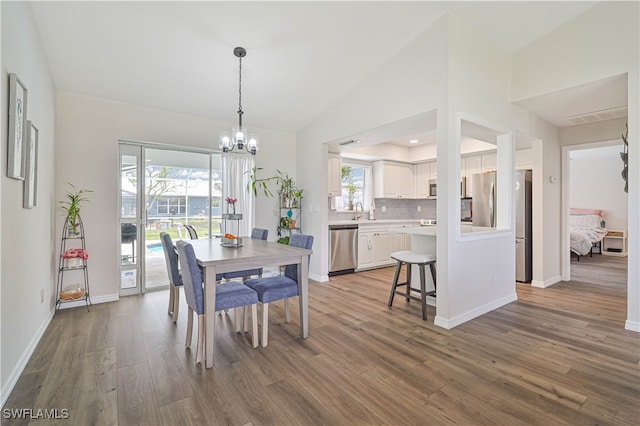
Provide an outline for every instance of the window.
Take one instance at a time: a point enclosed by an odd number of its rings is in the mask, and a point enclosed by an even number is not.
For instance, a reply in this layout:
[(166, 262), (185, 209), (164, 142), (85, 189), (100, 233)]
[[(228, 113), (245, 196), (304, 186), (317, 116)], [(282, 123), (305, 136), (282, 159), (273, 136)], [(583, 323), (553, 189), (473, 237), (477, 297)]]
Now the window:
[(186, 202), (185, 197), (164, 197), (159, 199), (158, 200), (158, 214), (171, 214), (169, 215), (186, 214)]
[(357, 164), (343, 163), (342, 170), (342, 201), (345, 209), (351, 209), (350, 203), (355, 207), (360, 202), (363, 210), (368, 209), (371, 201), (371, 197), (366, 195), (370, 185), (370, 167)]

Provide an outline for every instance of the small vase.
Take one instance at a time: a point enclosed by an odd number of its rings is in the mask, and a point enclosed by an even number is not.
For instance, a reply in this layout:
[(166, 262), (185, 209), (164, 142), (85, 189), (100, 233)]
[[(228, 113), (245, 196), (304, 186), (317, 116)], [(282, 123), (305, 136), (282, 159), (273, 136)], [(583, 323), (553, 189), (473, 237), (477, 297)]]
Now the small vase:
[(235, 208), (235, 204), (228, 204), (227, 209), (227, 213), (230, 214), (234, 214), (236, 213)]

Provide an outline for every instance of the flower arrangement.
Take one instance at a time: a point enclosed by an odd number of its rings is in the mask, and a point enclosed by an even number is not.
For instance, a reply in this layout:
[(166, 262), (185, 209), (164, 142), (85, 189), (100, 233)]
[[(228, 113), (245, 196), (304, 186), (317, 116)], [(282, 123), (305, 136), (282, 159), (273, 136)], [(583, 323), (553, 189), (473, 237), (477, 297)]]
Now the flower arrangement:
[(79, 249), (71, 249), (67, 250), (62, 254), (63, 262), (65, 268), (78, 268), (84, 265), (83, 261), (86, 261), (88, 258), (88, 252), (85, 250), (77, 248)]
[(230, 197), (226, 197), (225, 200), (228, 204), (227, 205), (227, 212), (230, 214), (235, 214), (235, 204), (238, 200), (235, 198)]
[(81, 258), (85, 260), (89, 259), (88, 258), (88, 253), (86, 250), (80, 249), (69, 249), (64, 252), (62, 256), (64, 259), (75, 258)]
[(73, 184), (67, 183), (70, 188), (66, 194), (66, 200), (58, 202), (62, 204), (61, 208), (65, 214), (68, 224), (71, 228), (72, 234), (77, 235), (78, 233), (78, 222), (77, 218), (80, 213), (81, 207), (81, 203), (89, 199), (83, 195), (94, 191), (87, 189), (82, 189), (78, 190)]

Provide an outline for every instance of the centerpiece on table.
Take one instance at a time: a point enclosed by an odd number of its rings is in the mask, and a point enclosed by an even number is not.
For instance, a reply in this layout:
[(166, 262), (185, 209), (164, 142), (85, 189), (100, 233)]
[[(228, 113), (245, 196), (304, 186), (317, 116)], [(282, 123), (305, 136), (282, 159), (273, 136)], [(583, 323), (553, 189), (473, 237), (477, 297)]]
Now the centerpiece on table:
[(232, 197), (226, 197), (225, 200), (227, 204), (226, 214), (222, 214), (222, 218), (224, 221), (224, 228), (223, 230), (224, 234), (222, 238), (221, 245), (225, 247), (242, 247), (242, 239), (240, 238), (232, 232), (228, 232), (227, 225), (228, 220), (236, 220), (236, 232), (239, 232), (239, 222), (242, 218), (242, 213), (236, 213), (236, 205), (237, 199)]

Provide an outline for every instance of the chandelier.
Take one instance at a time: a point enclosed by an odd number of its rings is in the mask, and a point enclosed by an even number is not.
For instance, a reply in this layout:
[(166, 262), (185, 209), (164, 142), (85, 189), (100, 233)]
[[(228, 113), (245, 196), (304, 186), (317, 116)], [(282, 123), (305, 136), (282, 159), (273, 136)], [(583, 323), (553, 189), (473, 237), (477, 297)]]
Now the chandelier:
[(242, 47), (236, 47), (233, 52), (235, 56), (239, 58), (239, 104), (238, 115), (239, 125), (232, 127), (232, 132), (222, 131), (220, 133), (219, 146), (225, 153), (231, 151), (237, 146), (239, 150), (245, 149), (254, 156), (259, 149), (259, 137), (255, 134), (248, 134), (247, 128), (243, 127), (242, 120), (243, 111), (241, 102), (242, 94), (242, 90), (241, 86), (242, 80), (242, 58), (246, 56), (246, 50)]

